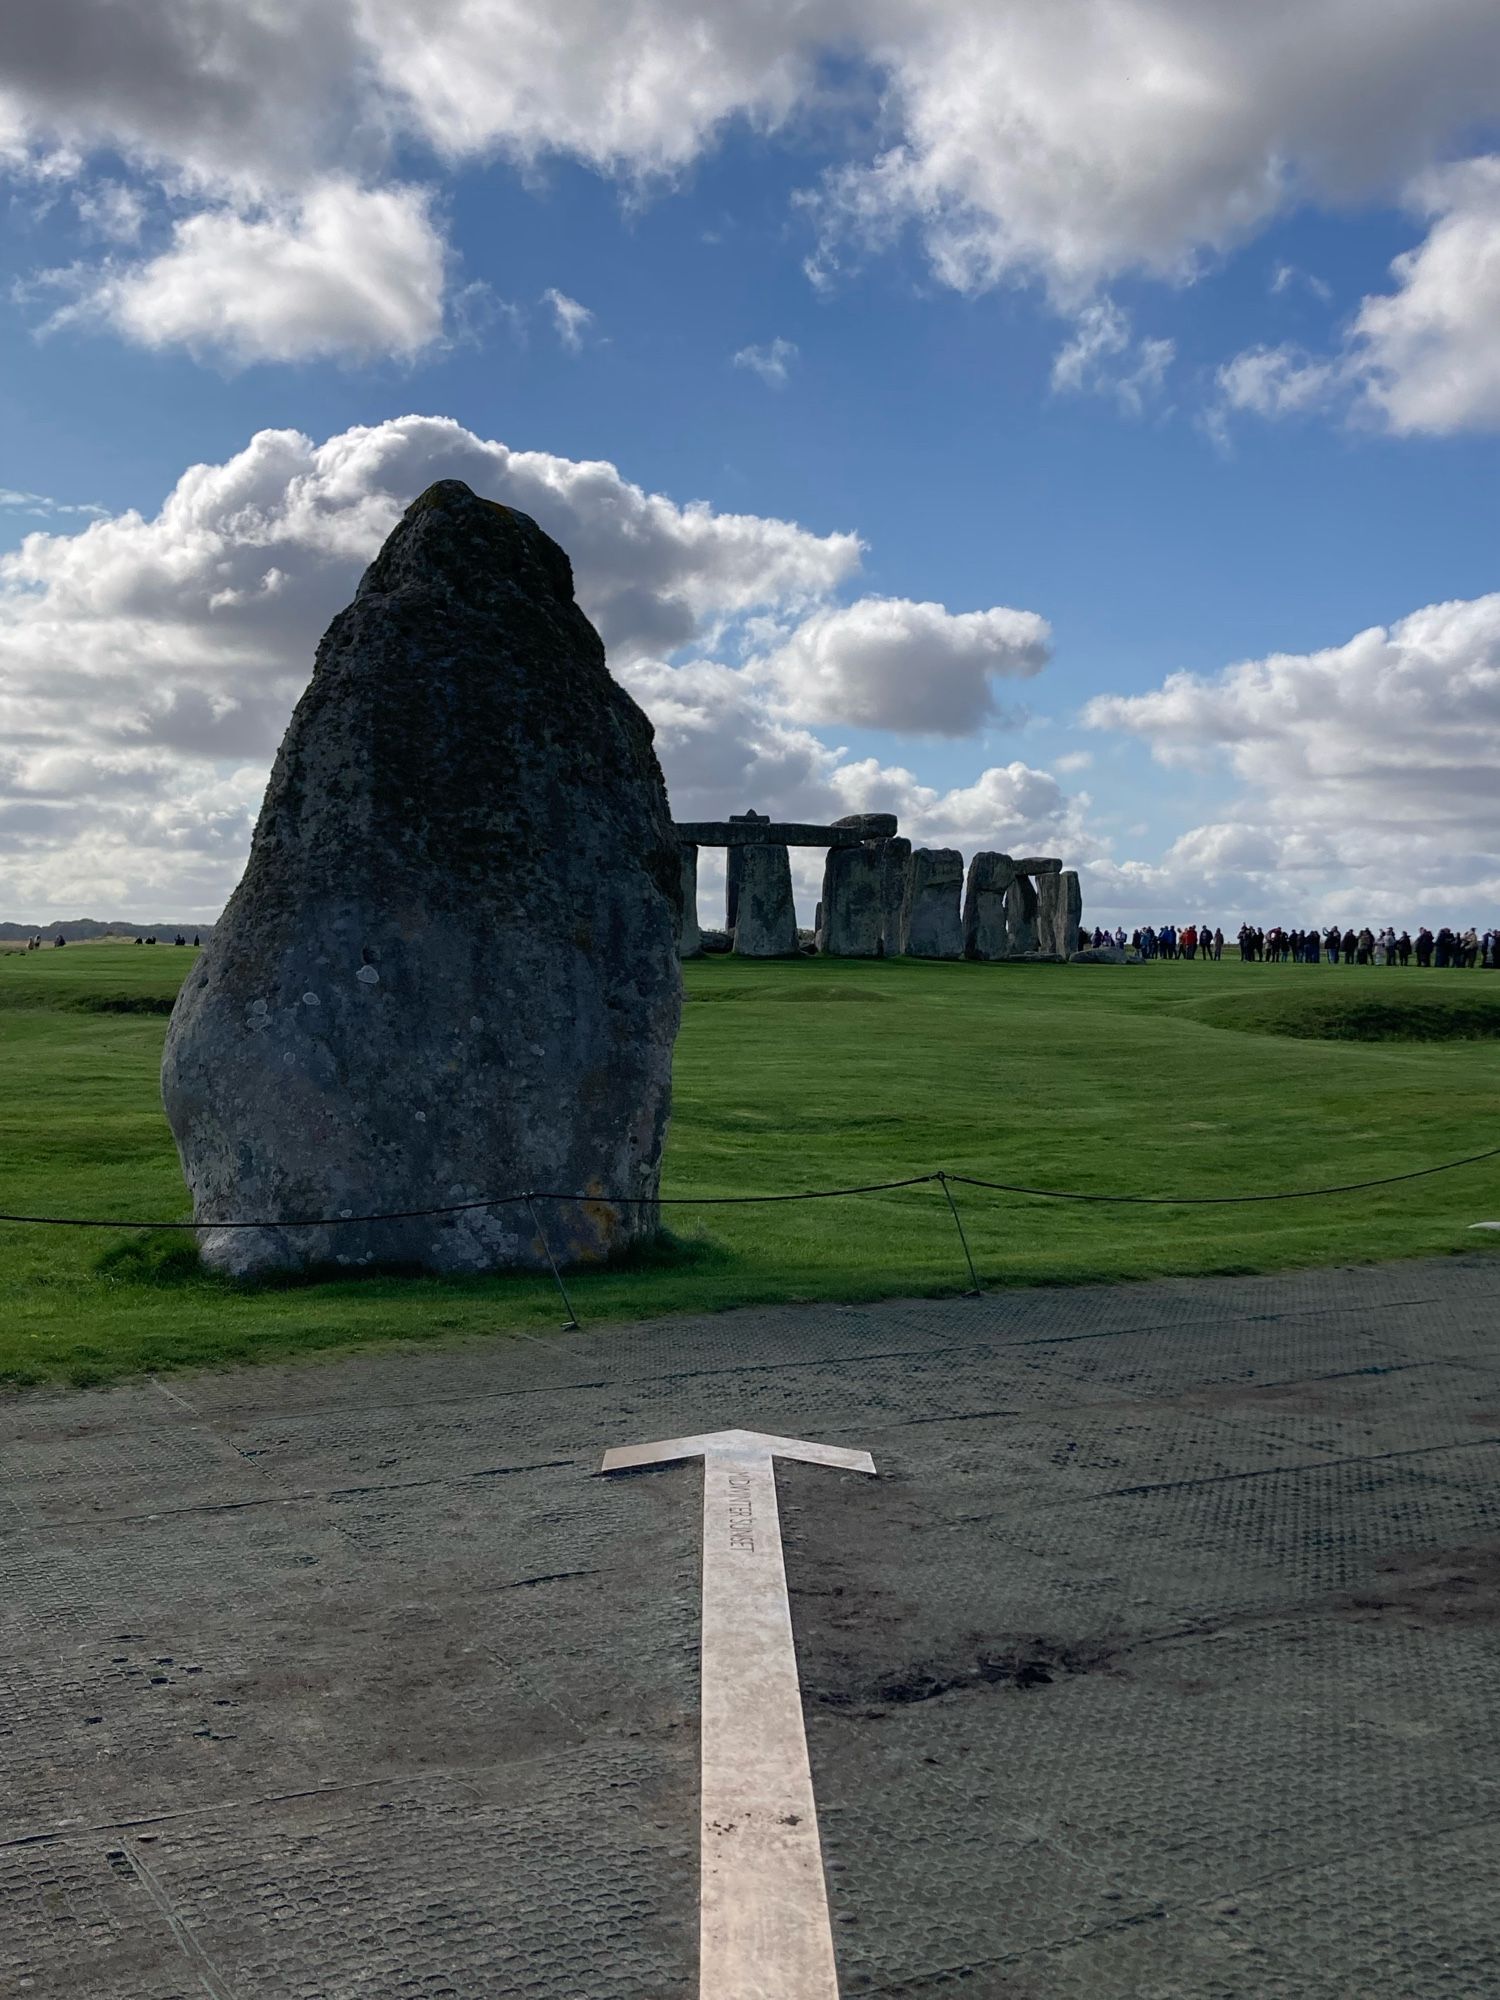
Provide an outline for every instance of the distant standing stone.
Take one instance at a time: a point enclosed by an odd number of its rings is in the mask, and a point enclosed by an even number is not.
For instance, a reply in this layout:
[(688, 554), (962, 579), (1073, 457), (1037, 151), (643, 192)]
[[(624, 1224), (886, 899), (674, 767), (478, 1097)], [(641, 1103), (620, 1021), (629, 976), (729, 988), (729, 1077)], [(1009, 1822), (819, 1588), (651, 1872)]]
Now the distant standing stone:
[(1016, 873), (1013, 858), (1004, 854), (981, 852), (971, 858), (965, 889), (963, 916), (964, 953), (969, 959), (994, 960), (1003, 958), (1008, 951), (1006, 897)]
[(832, 848), (827, 852), (822, 895), (823, 920), (819, 940), (820, 949), (829, 956), (859, 958), (878, 957), (881, 948), (884, 878), (884, 865), (880, 846), (873, 842), (850, 848)]
[(702, 955), (702, 937), (698, 919), (697, 892), (698, 848), (689, 842), (679, 845), (682, 910), (678, 947), (678, 958), (685, 960)]
[(768, 845), (732, 850), (740, 856), (733, 948), (735, 955), (758, 958), (797, 956), (799, 945), (788, 850), (784, 845)]
[(911, 856), (905, 947), (913, 957), (940, 959), (961, 959), (964, 955), (964, 934), (960, 903), (964, 882), (964, 860), (958, 850), (945, 848), (936, 850), (916, 849)]
[(1077, 940), (1070, 942), (1062, 936), (1061, 926), (1062, 894), (1060, 871), (1040, 873), (1034, 878), (1037, 897), (1036, 926), (1038, 949), (1045, 954), (1058, 954), (1067, 957)]
[(681, 991), (677, 959), (682, 867), (647, 718), (607, 671), (602, 643), (576, 603), (568, 557), (530, 518), (444, 480), (413, 503), (328, 631), (275, 763), (244, 877), (181, 991), (165, 1041), (163, 1096), (199, 1221), (270, 1217), (267, 1229), (204, 1231), (204, 1261), (235, 1276), (382, 1262), (442, 1273), (545, 1268), (545, 1251), (524, 1204), (321, 1230), (275, 1226), (295, 1219), (426, 1208), (537, 1189), (582, 1197), (538, 1206), (558, 1262), (594, 1261), (653, 1231)]
[(1069, 957), (1078, 947), (1082, 921), (1081, 889), (1077, 871), (1063, 870), (1059, 878), (1058, 934), (1055, 949)]
[[(737, 924), (739, 891), (743, 868), (743, 848), (730, 848), (726, 854), (725, 877), (726, 901), (726, 927), (732, 934)], [(769, 822), (769, 816), (751, 809), (742, 814), (730, 814), (730, 823)]]
[(896, 957), (906, 955), (908, 910), (912, 850), (909, 838), (894, 836), (881, 842), (882, 882), (881, 950), (884, 957)]
[(1032, 882), (1025, 874), (1017, 873), (1006, 892), (1006, 953), (1015, 956), (1036, 952), (1038, 896)]

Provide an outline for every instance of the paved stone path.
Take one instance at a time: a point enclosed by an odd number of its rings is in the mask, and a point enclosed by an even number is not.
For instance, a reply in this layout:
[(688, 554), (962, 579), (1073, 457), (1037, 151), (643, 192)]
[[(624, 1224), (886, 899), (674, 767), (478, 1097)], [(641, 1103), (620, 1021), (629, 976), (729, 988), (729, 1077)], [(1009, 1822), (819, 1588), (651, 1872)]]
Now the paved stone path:
[(1440, 1263), (848, 1308), (781, 1309), (207, 1375), (0, 1402), (0, 1992), (49, 2000), (440, 2000), (689, 2000), (696, 1992), (698, 1466), (596, 1478), (606, 1446), (735, 1425), (871, 1448), (880, 1480), (783, 1464), (777, 1479), (844, 1995), (1278, 2000), (1278, 1996), (1473, 1996), (1500, 1991), (1494, 1888), (1500, 1877), (1500, 1263), (1484, 1254)]

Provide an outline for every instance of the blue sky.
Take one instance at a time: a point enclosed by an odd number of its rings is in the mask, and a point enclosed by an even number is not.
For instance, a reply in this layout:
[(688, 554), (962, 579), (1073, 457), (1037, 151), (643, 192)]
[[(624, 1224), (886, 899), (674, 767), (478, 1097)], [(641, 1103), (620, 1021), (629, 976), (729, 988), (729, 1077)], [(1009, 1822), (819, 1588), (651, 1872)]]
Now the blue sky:
[[(952, 0), (916, 13), (889, 0), (883, 41), (769, 0), (736, 15), (683, 0), (635, 0), (619, 37), (592, 5), (560, 5), (555, 46), (519, 46), (512, 1), (427, 10), (444, 21), (415, 85), (395, 57), (411, 24), (398, 0), (374, 11), (386, 40), (358, 55), (340, 0), (317, 14), (305, 104), (288, 108), (265, 50), (246, 48), (226, 115), (222, 74), (234, 45), (217, 0), (177, 0), (177, 39), (156, 65), (184, 65), (168, 115), (143, 49), (140, 76), (72, 38), (52, 50), (8, 50), (0, 29), (0, 163), (7, 222), (0, 275), (0, 915), (213, 915), (241, 860), (273, 744), (323, 623), (351, 591), (361, 561), (411, 496), (398, 485), (448, 468), (424, 444), (352, 492), (314, 456), (360, 426), (382, 435), (412, 412), (561, 465), (608, 460), (625, 484), (663, 498), (663, 603), (687, 590), (696, 606), (669, 646), (654, 611), (632, 626), (629, 542), (610, 542), (612, 495), (549, 471), (536, 509), (577, 558), (586, 605), (616, 603), (617, 669), (656, 718), (673, 796), (699, 809), (893, 807), (916, 839), (1064, 852), (1095, 911), (1127, 920), (1500, 917), (1500, 808), (1482, 795), (1500, 745), (1500, 21), (1492, 7), (1369, 0), (1383, 26), (1361, 68), (1342, 0), (1245, 11), (1166, 0), (982, 7)], [(715, 598), (722, 536), (692, 572), (690, 502), (770, 545), (794, 523), (817, 577), (769, 568), (733, 600)], [(161, 514), (194, 464), (253, 472), (257, 526), (231, 509), (175, 525)], [(228, 566), (272, 544), (279, 581), (219, 632)], [(332, 553), (307, 522), (290, 524), (289, 481), (326, 480), (348, 528)], [(299, 432), (314, 455), (276, 474), (245, 458), (259, 432)], [(183, 55), (184, 23), (229, 37), (207, 70)], [(863, 543), (858, 567), (814, 551), (836, 533)], [(351, 102), (385, 62), (394, 78), (372, 104)]]

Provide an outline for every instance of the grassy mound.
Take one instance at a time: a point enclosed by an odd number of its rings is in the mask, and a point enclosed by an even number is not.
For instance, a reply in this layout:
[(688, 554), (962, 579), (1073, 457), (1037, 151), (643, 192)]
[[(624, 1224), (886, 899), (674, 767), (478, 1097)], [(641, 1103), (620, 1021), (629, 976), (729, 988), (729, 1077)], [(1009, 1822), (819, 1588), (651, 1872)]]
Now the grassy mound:
[[(1473, 972), (1459, 975), (1471, 991), (1427, 984), (1432, 974), (1358, 967), (1348, 976), (1362, 980), (1354, 991), (1331, 990), (1331, 982), (1316, 978), (1302, 991), (1280, 984), (1270, 991), (1218, 994), (1185, 1009), (1196, 1019), (1219, 1029), (1308, 1040), (1356, 1042), (1410, 1042), (1479, 1041), (1500, 1038), (1500, 979)], [(1362, 971), (1382, 974), (1395, 990), (1369, 990)]]
[[(1126, 968), (794, 960), (757, 964), (718, 955), (683, 968), (690, 1002), (683, 1012), (663, 1192), (668, 1196), (764, 1194), (865, 1185), (939, 1170), (1048, 1189), (1198, 1196), (1325, 1187), (1464, 1157), (1492, 1142), (1500, 1117), (1500, 975), (1356, 968), (1162, 964)], [(234, 1286), (202, 1273), (189, 1236), (0, 1224), (0, 1381), (101, 1380), (135, 1371), (332, 1351), (367, 1342), (548, 1330), (563, 1317), (552, 1282), (527, 1275), (459, 1280), (343, 1274), (283, 1287)], [(158, 1094), (164, 1011), (196, 954), (103, 943), (0, 958), (0, 1213), (177, 1220), (190, 1206)], [(1500, 1160), (1366, 1194), (1247, 1206), (1095, 1206), (953, 1188), (986, 1287), (1199, 1272), (1251, 1271), (1500, 1247), (1467, 1225), (1500, 1214)], [(568, 1292), (584, 1324), (798, 1299), (845, 1300), (963, 1290), (969, 1281), (945, 1193), (934, 1184), (810, 1203), (668, 1208), (675, 1238), (618, 1266), (568, 1274)]]

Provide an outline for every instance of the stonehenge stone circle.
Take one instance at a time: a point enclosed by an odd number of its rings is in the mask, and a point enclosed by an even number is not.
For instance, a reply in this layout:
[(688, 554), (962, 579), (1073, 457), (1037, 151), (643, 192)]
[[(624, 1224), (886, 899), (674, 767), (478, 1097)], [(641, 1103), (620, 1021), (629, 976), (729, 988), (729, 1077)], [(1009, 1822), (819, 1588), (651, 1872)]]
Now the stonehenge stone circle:
[(740, 862), (733, 929), (735, 955), (758, 958), (797, 956), (799, 945), (788, 849), (784, 844), (765, 844), (736, 849)]
[(957, 849), (916, 849), (911, 857), (906, 923), (906, 950), (914, 957), (957, 960), (964, 956), (964, 933), (960, 902), (964, 884), (963, 857)]
[[(911, 956), (991, 960), (1067, 958), (1077, 947), (1082, 914), (1078, 876), (1055, 857), (978, 853), (965, 876), (962, 856), (955, 849), (915, 850), (897, 831), (893, 814), (854, 814), (829, 825), (771, 820), (752, 812), (721, 820), (678, 823), (674, 830), (684, 852), (684, 885), (702, 844), (727, 848), (729, 895), (737, 953), (750, 956), (791, 956), (797, 950), (788, 847), (819, 846), (826, 850), (822, 898), (813, 924), (817, 950), (835, 956)], [(747, 870), (755, 870), (757, 908), (739, 939), (739, 901)], [(700, 933), (705, 949), (713, 950), (712, 933)]]
[[(575, 602), (569, 558), (530, 518), (446, 479), (412, 503), (326, 635), (275, 762), (244, 876), (176, 1002), (163, 1052), (163, 1098), (199, 1223), (268, 1217), (266, 1228), (202, 1231), (204, 1263), (234, 1276), (380, 1264), (448, 1274), (531, 1268), (593, 1261), (653, 1233), (680, 1000), (681, 857), (646, 716), (607, 672), (602, 641)], [(483, 1201), (532, 1189), (580, 1197), (536, 1205), (546, 1243), (523, 1202), (313, 1229), (290, 1223)]]
[(963, 905), (963, 931), (965, 956), (971, 959), (996, 960), (1006, 956), (1008, 931), (1006, 897), (1016, 873), (1012, 857), (1003, 854), (982, 852), (974, 856), (969, 865)]

